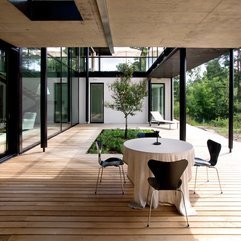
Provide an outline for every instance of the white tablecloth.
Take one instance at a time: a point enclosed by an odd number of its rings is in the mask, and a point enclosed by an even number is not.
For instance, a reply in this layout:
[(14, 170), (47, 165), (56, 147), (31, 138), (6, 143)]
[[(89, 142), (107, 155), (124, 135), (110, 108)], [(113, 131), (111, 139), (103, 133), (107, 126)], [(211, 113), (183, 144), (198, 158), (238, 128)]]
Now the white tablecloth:
[[(183, 174), (181, 178), (182, 182), (181, 190), (183, 191), (188, 215), (195, 215), (196, 211), (192, 207), (190, 203), (189, 196), (189, 192), (188, 183), (192, 177), (192, 168), (194, 160), (194, 150), (192, 145), (184, 141), (176, 140), (175, 139), (159, 138), (161, 145), (153, 145), (157, 138), (139, 138), (126, 141), (124, 144), (123, 160), (128, 166), (128, 177), (134, 185), (134, 196), (133, 207), (136, 208), (140, 207), (144, 208), (150, 200), (150, 194), (148, 198), (147, 197), (149, 185), (147, 180), (149, 176), (153, 176), (147, 164), (150, 159), (152, 159), (169, 162), (184, 159), (188, 160), (188, 164), (187, 168)], [(153, 203), (153, 207), (156, 208), (159, 204), (159, 202), (163, 202), (167, 203), (174, 204), (179, 212), (183, 215), (185, 215), (185, 211), (183, 203), (180, 192), (170, 191), (159, 191), (154, 197)]]

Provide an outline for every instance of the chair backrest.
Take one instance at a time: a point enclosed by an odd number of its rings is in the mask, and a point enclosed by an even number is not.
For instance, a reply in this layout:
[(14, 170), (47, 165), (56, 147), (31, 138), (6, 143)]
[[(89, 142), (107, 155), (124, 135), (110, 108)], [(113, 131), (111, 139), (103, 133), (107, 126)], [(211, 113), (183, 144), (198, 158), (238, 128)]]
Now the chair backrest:
[(159, 132), (157, 131), (153, 132), (145, 133), (138, 133), (137, 136), (138, 138), (151, 137), (159, 137)]
[(208, 149), (210, 154), (210, 162), (212, 166), (215, 166), (217, 163), (220, 151), (221, 151), (221, 144), (209, 139), (207, 142)]
[(103, 145), (101, 141), (99, 140), (97, 140), (96, 142), (96, 146), (98, 158), (99, 165), (101, 162), (101, 154)]
[(177, 189), (180, 185), (180, 179), (188, 164), (188, 161), (184, 159), (178, 161), (170, 162), (165, 162), (152, 159), (148, 161), (148, 165), (150, 169), (154, 175), (158, 183), (160, 188), (164, 190), (173, 190)]
[(152, 111), (151, 114), (156, 121), (160, 121), (164, 120), (163, 116), (157, 111)]

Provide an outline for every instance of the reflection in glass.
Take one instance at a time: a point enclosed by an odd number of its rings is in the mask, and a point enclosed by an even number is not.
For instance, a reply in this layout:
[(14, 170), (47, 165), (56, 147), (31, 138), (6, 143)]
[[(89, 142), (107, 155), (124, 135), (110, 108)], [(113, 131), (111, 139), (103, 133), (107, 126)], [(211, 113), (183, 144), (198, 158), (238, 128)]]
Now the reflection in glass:
[(152, 83), (151, 85), (151, 89), (152, 93), (151, 94), (152, 98), (152, 102), (151, 111), (158, 111), (163, 117), (164, 115), (164, 84), (162, 83)]
[[(55, 105), (61, 103), (61, 94), (56, 94), (55, 85), (61, 83), (62, 64), (61, 61), (61, 48), (48, 48), (47, 51), (48, 55), (47, 62), (48, 67), (47, 82), (47, 86), (50, 92), (50, 93), (47, 97), (47, 123), (48, 137), (49, 137), (60, 132), (61, 130), (61, 122), (55, 120)], [(56, 95), (59, 99), (56, 100)]]
[(22, 80), (22, 97), (23, 95), (22, 102), (22, 148), (24, 149), (36, 143), (40, 142), (40, 82), (40, 71), (41, 53), (39, 49), (34, 49), (26, 48), (22, 50), (22, 71), (23, 75)]
[(68, 66), (68, 48), (48, 48), (48, 86), (50, 93), (47, 98), (48, 118), (47, 116), (48, 124), (48, 135), (49, 137), (60, 132), (61, 131), (67, 128), (71, 125), (70, 119), (69, 108), (69, 94), (68, 73), (69, 75)]

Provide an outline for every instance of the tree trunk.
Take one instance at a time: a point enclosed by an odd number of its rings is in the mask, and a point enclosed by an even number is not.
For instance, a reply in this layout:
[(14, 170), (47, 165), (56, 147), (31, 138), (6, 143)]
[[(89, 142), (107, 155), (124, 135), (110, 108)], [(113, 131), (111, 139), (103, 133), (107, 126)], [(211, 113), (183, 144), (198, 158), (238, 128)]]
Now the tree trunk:
[(127, 124), (127, 116), (125, 116), (125, 131), (124, 138), (127, 139), (127, 131), (128, 133)]

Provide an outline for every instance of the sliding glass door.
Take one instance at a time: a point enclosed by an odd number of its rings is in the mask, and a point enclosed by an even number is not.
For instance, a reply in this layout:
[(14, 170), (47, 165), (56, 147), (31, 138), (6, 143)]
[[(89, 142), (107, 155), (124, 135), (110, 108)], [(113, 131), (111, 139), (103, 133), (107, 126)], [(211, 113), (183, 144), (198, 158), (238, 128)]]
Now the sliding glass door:
[(164, 91), (165, 87), (163, 83), (152, 83), (151, 86), (151, 97), (152, 95), (151, 102), (151, 111), (158, 111), (164, 118), (165, 114), (165, 110), (164, 108), (165, 104), (164, 102), (165, 98), (165, 94)]

